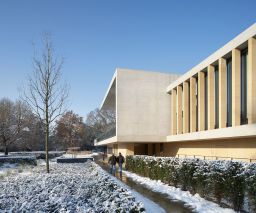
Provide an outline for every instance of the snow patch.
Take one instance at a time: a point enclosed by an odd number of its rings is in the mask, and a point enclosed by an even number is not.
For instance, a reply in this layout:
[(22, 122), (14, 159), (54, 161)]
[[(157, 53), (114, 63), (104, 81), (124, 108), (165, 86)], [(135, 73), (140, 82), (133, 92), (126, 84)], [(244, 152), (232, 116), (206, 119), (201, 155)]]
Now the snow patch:
[(167, 185), (158, 180), (159, 181), (148, 179), (150, 178), (143, 177), (127, 171), (123, 171), (126, 175), (129, 178), (153, 191), (165, 194), (167, 194), (171, 200), (176, 201), (182, 201), (186, 207), (188, 207), (194, 211), (194, 212), (203, 213), (235, 213), (235, 211), (231, 209), (227, 208), (223, 208), (218, 205), (218, 204), (208, 201), (201, 197), (197, 194), (193, 195), (189, 192), (187, 191), (183, 191), (179, 188), (176, 188), (172, 186)]

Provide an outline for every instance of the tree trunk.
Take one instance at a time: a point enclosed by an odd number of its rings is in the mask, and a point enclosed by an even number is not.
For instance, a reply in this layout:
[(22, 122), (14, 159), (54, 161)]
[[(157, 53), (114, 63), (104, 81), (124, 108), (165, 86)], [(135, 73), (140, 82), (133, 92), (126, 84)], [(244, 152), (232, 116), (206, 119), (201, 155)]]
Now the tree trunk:
[(6, 145), (5, 148), (5, 154), (7, 157), (8, 153), (8, 145)]
[[(48, 152), (49, 136), (49, 119), (48, 104), (48, 99), (47, 97), (45, 107), (45, 120), (46, 124), (45, 139), (45, 152), (46, 166), (46, 170), (48, 174), (49, 172), (49, 163)], [(47, 87), (48, 89), (48, 84)], [(47, 96), (48, 97), (48, 94)]]
[(49, 124), (50, 123), (46, 122), (46, 126), (45, 137), (45, 154), (46, 166), (46, 170), (48, 174), (49, 172), (49, 165), (48, 150), (49, 136)]

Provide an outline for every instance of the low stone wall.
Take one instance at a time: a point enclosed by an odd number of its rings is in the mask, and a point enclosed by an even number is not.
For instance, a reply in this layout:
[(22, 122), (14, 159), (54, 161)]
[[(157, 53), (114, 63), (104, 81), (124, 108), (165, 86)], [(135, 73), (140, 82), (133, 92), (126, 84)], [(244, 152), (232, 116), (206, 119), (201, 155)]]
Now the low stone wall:
[(88, 161), (94, 161), (93, 157), (88, 157), (84, 158), (59, 158), (57, 159), (57, 163), (84, 163)]
[(34, 156), (11, 156), (5, 157), (5, 156), (0, 158), (0, 163), (10, 163), (14, 164), (14, 163), (18, 164), (22, 164), (37, 165), (36, 157)]
[[(10, 152), (9, 155), (12, 156), (35, 156), (37, 160), (38, 159), (45, 159), (45, 152), (43, 151), (35, 151), (31, 152)], [(49, 155), (49, 159), (50, 159), (62, 156), (64, 153), (65, 155), (65, 151), (50, 151), (48, 155)]]

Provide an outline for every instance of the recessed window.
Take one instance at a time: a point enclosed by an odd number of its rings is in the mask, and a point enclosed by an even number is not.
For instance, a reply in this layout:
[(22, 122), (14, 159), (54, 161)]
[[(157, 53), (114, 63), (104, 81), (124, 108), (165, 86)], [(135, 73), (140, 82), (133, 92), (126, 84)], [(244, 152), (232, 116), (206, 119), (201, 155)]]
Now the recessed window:
[(227, 59), (227, 127), (233, 126), (232, 125), (232, 59), (230, 58), (231, 59)]
[(248, 124), (247, 113), (247, 62), (248, 50), (246, 49), (241, 52), (241, 97), (240, 95), (241, 99), (241, 124)]
[(214, 75), (215, 73), (215, 79), (214, 77), (215, 81), (215, 128), (219, 128), (219, 73), (218, 66), (215, 66), (215, 70)]
[(208, 130), (208, 73), (206, 72), (204, 73), (205, 77), (204, 79), (205, 81), (205, 130)]

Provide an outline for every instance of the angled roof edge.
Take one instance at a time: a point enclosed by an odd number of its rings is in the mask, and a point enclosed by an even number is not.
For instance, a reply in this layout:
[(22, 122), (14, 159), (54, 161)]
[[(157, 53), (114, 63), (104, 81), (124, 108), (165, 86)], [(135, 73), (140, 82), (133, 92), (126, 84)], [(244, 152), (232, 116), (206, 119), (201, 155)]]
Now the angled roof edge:
[(114, 74), (109, 85), (104, 97), (102, 101), (100, 106), (100, 110), (101, 110), (108, 95), (111, 88), (113, 84), (116, 79), (117, 75), (117, 69), (116, 69)]

